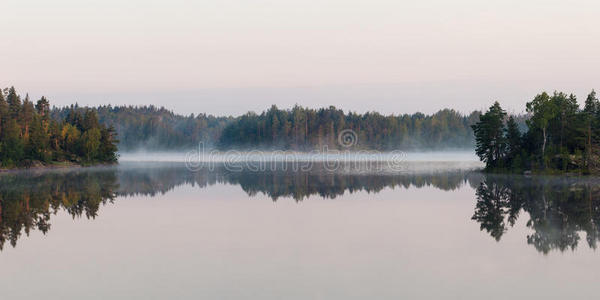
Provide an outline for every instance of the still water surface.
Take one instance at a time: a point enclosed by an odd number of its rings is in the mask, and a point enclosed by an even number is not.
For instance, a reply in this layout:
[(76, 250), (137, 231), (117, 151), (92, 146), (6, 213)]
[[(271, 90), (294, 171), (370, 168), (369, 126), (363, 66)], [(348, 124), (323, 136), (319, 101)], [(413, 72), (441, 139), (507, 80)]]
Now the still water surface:
[(600, 254), (595, 250), (600, 237), (600, 178), (538, 177), (485, 175), (464, 164), (415, 165), (402, 171), (358, 172), (351, 170), (328, 171), (315, 168), (310, 171), (293, 172), (289, 169), (232, 172), (220, 167), (191, 173), (181, 163), (126, 163), (113, 167), (0, 174), (0, 299), (395, 299), (399, 298), (442, 299), (596, 299), (600, 280)]

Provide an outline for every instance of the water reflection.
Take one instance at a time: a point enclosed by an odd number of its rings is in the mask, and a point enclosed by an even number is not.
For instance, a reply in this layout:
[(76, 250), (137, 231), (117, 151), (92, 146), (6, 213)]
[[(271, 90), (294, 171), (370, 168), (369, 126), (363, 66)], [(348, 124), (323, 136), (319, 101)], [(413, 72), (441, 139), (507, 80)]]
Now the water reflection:
[(533, 177), (488, 175), (483, 178), (476, 190), (477, 202), (472, 219), (480, 223), (481, 229), (486, 231), (494, 238), (499, 241), (505, 232), (514, 225), (521, 212), (525, 212), (528, 216), (527, 226), (534, 231), (527, 236), (527, 243), (533, 246), (541, 253), (547, 253), (555, 248), (561, 251), (576, 249), (581, 238), (580, 233), (585, 233), (586, 241), (590, 248), (595, 249), (600, 238), (600, 181), (595, 178), (547, 177)]
[(0, 249), (3, 249), (6, 240), (14, 247), (24, 231), (27, 236), (33, 230), (38, 230), (45, 233), (50, 229), (50, 216), (60, 210), (64, 210), (74, 217), (95, 218), (101, 205), (114, 200), (118, 185), (117, 174), (115, 170), (107, 170), (100, 172), (92, 172), (79, 170), (64, 172), (47, 172), (39, 174), (32, 173), (4, 174), (0, 177)]
[(351, 166), (334, 172), (328, 171), (321, 166), (316, 165), (309, 171), (295, 171), (291, 168), (278, 166), (257, 172), (247, 170), (240, 172), (231, 171), (221, 166), (216, 166), (213, 170), (204, 169), (197, 172), (190, 172), (178, 164), (160, 164), (150, 168), (142, 167), (132, 167), (120, 168), (118, 172), (120, 187), (117, 195), (146, 195), (153, 196), (157, 193), (165, 193), (180, 185), (187, 184), (194, 186), (203, 187), (216, 184), (231, 184), (240, 186), (250, 197), (260, 193), (265, 194), (275, 201), (281, 198), (292, 198), (296, 201), (300, 201), (311, 196), (317, 195), (323, 198), (331, 199), (341, 196), (346, 192), (352, 193), (360, 191), (376, 193), (385, 188), (393, 188), (398, 187), (407, 188), (411, 186), (419, 188), (426, 186), (432, 186), (442, 190), (455, 190), (467, 182), (467, 174), (471, 177), (481, 176), (467, 169), (461, 169), (428, 171), (416, 170), (398, 173), (382, 171), (374, 172), (366, 172), (361, 169), (355, 169)]
[(94, 218), (102, 205), (113, 202), (118, 197), (141, 195), (153, 197), (158, 194), (164, 194), (181, 185), (189, 185), (201, 188), (217, 184), (229, 184), (239, 186), (250, 196), (265, 194), (275, 202), (282, 198), (291, 198), (298, 202), (312, 196), (330, 199), (360, 191), (376, 193), (387, 187), (399, 189), (431, 187), (450, 192), (464, 186), (474, 188), (476, 200), (472, 219), (480, 224), (481, 229), (499, 241), (508, 230), (515, 225), (519, 217), (528, 218), (527, 225), (533, 232), (527, 235), (526, 242), (543, 254), (555, 249), (562, 251), (576, 249), (584, 233), (588, 245), (595, 249), (600, 236), (599, 181), (591, 178), (537, 177), (486, 175), (464, 169), (391, 173), (381, 172), (371, 173), (348, 171), (330, 172), (316, 168), (306, 172), (279, 169), (256, 172), (231, 172), (221, 167), (197, 172), (188, 172), (181, 164), (162, 164), (144, 165), (130, 164), (117, 167), (55, 171), (35, 173), (13, 173), (0, 175), (0, 250), (7, 240), (14, 247), (23, 233), (27, 235), (34, 229), (46, 233), (50, 228), (50, 217), (60, 211), (65, 211), (75, 218)]

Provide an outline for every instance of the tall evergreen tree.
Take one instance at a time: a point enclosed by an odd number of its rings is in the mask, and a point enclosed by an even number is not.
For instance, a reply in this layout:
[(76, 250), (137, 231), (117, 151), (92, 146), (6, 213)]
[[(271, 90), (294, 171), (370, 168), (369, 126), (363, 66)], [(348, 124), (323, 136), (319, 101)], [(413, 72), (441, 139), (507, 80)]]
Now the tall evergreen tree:
[(16, 119), (20, 116), (19, 115), (21, 108), (21, 101), (14, 87), (11, 87), (8, 92), (7, 99), (7, 101), (9, 108), (10, 117)]
[(506, 134), (505, 132), (506, 139), (508, 158), (514, 158), (518, 155), (521, 150), (522, 145), (521, 134), (520, 130), (519, 130), (517, 122), (515, 120), (514, 116), (510, 116), (506, 124)]
[(476, 147), (476, 153), (485, 164), (486, 162), (486, 168), (493, 168), (498, 167), (501, 162), (501, 160), (505, 154), (506, 142), (504, 135), (504, 120), (507, 114), (501, 107), (499, 103), (495, 102), (489, 109), (489, 110), (480, 117), (480, 121), (472, 126), (475, 135)]
[(20, 112), (20, 123), (22, 127), (23, 135), (25, 136), (25, 140), (29, 138), (29, 129), (34, 117), (35, 111), (33, 104), (29, 99), (29, 95), (26, 95), (25, 99), (23, 102)]
[(37, 113), (43, 117), (47, 117), (49, 113), (50, 109), (49, 105), (49, 101), (43, 96), (38, 100), (35, 106)]

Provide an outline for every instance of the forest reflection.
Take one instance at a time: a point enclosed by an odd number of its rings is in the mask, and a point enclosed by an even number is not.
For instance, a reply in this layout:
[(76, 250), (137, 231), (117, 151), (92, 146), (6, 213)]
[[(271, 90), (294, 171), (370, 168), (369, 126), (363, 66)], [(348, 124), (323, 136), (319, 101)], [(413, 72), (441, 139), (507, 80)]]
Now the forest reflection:
[(121, 197), (134, 196), (153, 196), (166, 193), (183, 184), (201, 188), (217, 184), (228, 184), (240, 186), (250, 197), (262, 193), (274, 201), (284, 198), (289, 198), (299, 202), (311, 196), (330, 199), (361, 191), (375, 194), (386, 188), (401, 189), (431, 187), (447, 191), (451, 191), (467, 185), (475, 190), (476, 202), (472, 219), (480, 224), (481, 229), (499, 241), (509, 228), (513, 227), (520, 214), (528, 218), (527, 225), (533, 233), (529, 234), (526, 241), (540, 252), (545, 253), (555, 249), (562, 251), (576, 249), (583, 233), (589, 246), (594, 249), (600, 237), (600, 181), (592, 178), (540, 177), (485, 175), (481, 173), (463, 169), (453, 169), (432, 171), (390, 172), (360, 172), (344, 169), (332, 172), (317, 168), (307, 171), (294, 172), (291, 168), (274, 170), (231, 172), (221, 166), (190, 173), (182, 164), (133, 164), (115, 167), (0, 174), (0, 250), (8, 242), (14, 247), (21, 236), (35, 230), (45, 233), (50, 229), (50, 217), (60, 211), (65, 211), (74, 218), (93, 218), (98, 215), (100, 207)]
[(514, 226), (521, 212), (526, 212), (528, 219), (526, 226), (534, 232), (527, 235), (527, 243), (533, 246), (540, 252), (545, 254), (556, 248), (562, 252), (568, 249), (575, 250), (581, 239), (580, 233), (584, 233), (587, 244), (590, 248), (595, 249), (600, 238), (600, 178), (588, 177), (581, 178), (560, 176), (532, 177), (509, 175), (485, 175), (478, 184), (476, 191), (477, 202), (472, 219), (479, 223), (481, 229), (486, 231), (499, 242), (509, 228)]

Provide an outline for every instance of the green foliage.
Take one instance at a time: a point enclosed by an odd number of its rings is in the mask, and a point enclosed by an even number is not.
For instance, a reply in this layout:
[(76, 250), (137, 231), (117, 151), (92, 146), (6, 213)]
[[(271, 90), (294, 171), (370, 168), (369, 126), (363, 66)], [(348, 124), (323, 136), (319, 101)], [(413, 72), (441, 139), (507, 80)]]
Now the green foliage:
[[(473, 127), (477, 144), (476, 152), (485, 163), (488, 170), (507, 170), (519, 171), (529, 169), (550, 171), (557, 170), (564, 172), (581, 172), (600, 171), (600, 148), (598, 142), (600, 106), (594, 90), (587, 97), (584, 108), (580, 109), (575, 96), (555, 91), (552, 96), (545, 92), (535, 96), (533, 100), (525, 105), (529, 116), (527, 130), (522, 134), (517, 122), (513, 116), (507, 118), (497, 102), (491, 107), (489, 111), (482, 115), (479, 122)], [(505, 132), (501, 135), (497, 135), (501, 131)]]
[(36, 116), (31, 126), (30, 131), (31, 131), (30, 136), (29, 142), (27, 146), (27, 151), (28, 155), (33, 159), (42, 161), (47, 162), (51, 160), (51, 157), (48, 151), (49, 145), (49, 135), (45, 132), (44, 127), (41, 118)]
[[(107, 127), (112, 127), (112, 134), (119, 135), (119, 148), (124, 151), (140, 149), (151, 150), (179, 150), (198, 147), (198, 142), (203, 142), (208, 146), (215, 144), (224, 127), (234, 119), (230, 117), (219, 117), (203, 114), (185, 116), (177, 115), (166, 109), (153, 106), (143, 106), (139, 107), (127, 106), (100, 106), (96, 108), (85, 108), (75, 105), (70, 107), (53, 109), (51, 113), (52, 118), (58, 120), (65, 119), (73, 123), (79, 123), (78, 119), (87, 111), (96, 113), (97, 120), (85, 118), (82, 129), (89, 127), (89, 123), (99, 122)], [(74, 112), (80, 112), (79, 116)]]
[(318, 109), (312, 109), (296, 106), (289, 110), (284, 110), (273, 106), (260, 114), (250, 112), (238, 117), (219, 117), (203, 114), (184, 116), (175, 114), (167, 109), (150, 106), (102, 106), (95, 108), (80, 107), (76, 105), (66, 108), (52, 109), (51, 114), (53, 119), (64, 119), (73, 123), (78, 123), (76, 111), (83, 112), (89, 110), (97, 112), (99, 122), (107, 126), (113, 126), (119, 137), (119, 147), (123, 152), (138, 149), (151, 150), (183, 150), (197, 147), (201, 141), (208, 147), (235, 148), (251, 147), (302, 150), (309, 150), (325, 145), (331, 148), (338, 147), (337, 136), (343, 129), (351, 129), (358, 134), (357, 149), (376, 149), (380, 150), (399, 149), (417, 149), (470, 148), (473, 144), (471, 125), (478, 119), (480, 113), (475, 111), (468, 115), (463, 115), (453, 110), (445, 109), (431, 115), (425, 115), (421, 113), (384, 116), (378, 113), (371, 112), (363, 114), (346, 113), (334, 107)]
[(20, 129), (15, 119), (8, 119), (3, 122), (2, 135), (1, 139), (2, 145), (2, 152), (0, 153), (0, 157), (2, 161), (2, 165), (11, 166), (23, 159), (24, 155), (24, 143), (20, 136)]
[(117, 149), (114, 130), (107, 128), (99, 122), (95, 111), (88, 110), (81, 112), (73, 109), (68, 112), (69, 118), (65, 120), (61, 119), (56, 120), (49, 118), (49, 101), (43, 96), (34, 106), (27, 95), (22, 103), (20, 97), (12, 86), (6, 93), (0, 91), (0, 164), (4, 167), (27, 166), (33, 161), (40, 161), (46, 163), (54, 161), (71, 161), (80, 163), (115, 162), (117, 158), (116, 153)]
[(95, 127), (84, 132), (84, 133), (81, 137), (81, 146), (82, 154), (86, 159), (88, 161), (97, 156), (97, 155), (101, 142), (100, 140), (101, 136), (100, 130)]
[(507, 153), (507, 157), (511, 159), (514, 158), (520, 154), (522, 141), (521, 142), (522, 137), (521, 133), (515, 120), (514, 116), (510, 116), (506, 124), (505, 134), (506, 138)]
[(8, 92), (7, 99), (8, 104), (9, 108), (9, 117), (14, 118), (14, 119), (18, 118), (20, 113), (21, 107), (21, 101), (19, 96), (18, 96), (14, 87), (11, 87)]
[(480, 116), (479, 122), (472, 126), (474, 132), (476, 144), (475, 152), (486, 165), (486, 168), (492, 168), (499, 167), (506, 153), (506, 139), (504, 135), (504, 120), (506, 116), (506, 112), (501, 108), (499, 103), (495, 102), (486, 113)]
[(43, 95), (40, 100), (39, 99), (35, 106), (37, 112), (40, 116), (45, 117), (48, 115), (50, 109), (49, 102)]
[(100, 134), (100, 140), (98, 156), (98, 161), (112, 162), (116, 162), (118, 158), (116, 153), (118, 149), (116, 145), (119, 141), (114, 139), (116, 134), (114, 129), (112, 126), (107, 128), (105, 127), (101, 129)]
[(328, 108), (312, 109), (296, 106), (289, 110), (283, 110), (273, 106), (259, 115), (253, 112), (240, 116), (228, 124), (223, 130), (218, 141), (218, 146), (222, 148), (244, 148), (257, 147), (281, 149), (309, 150), (321, 147), (326, 145), (331, 149), (339, 147), (337, 137), (342, 130), (351, 129), (357, 134), (356, 149), (375, 149), (379, 150), (402, 149), (408, 150), (416, 149), (468, 148), (473, 146), (472, 131), (470, 127), (479, 116), (479, 112), (474, 112), (467, 116), (462, 115), (454, 110), (444, 109), (432, 115), (425, 115), (421, 113), (385, 116), (375, 112), (369, 112), (364, 114), (346, 113), (332, 106)]
[(555, 102), (551, 101), (550, 96), (546, 92), (542, 92), (544, 93), (538, 95), (530, 102), (526, 103), (527, 112), (532, 115), (530, 119), (527, 123), (530, 129), (535, 130), (541, 130), (543, 139), (543, 142), (541, 147), (542, 151), (542, 157), (545, 153), (545, 149), (547, 142), (547, 130), (551, 119), (555, 118), (558, 111), (558, 109)]
[(62, 149), (71, 149), (74, 153), (78, 152), (79, 148), (79, 141), (81, 134), (79, 130), (76, 126), (75, 126), (68, 123), (62, 127), (61, 137), (62, 137), (63, 144)]

